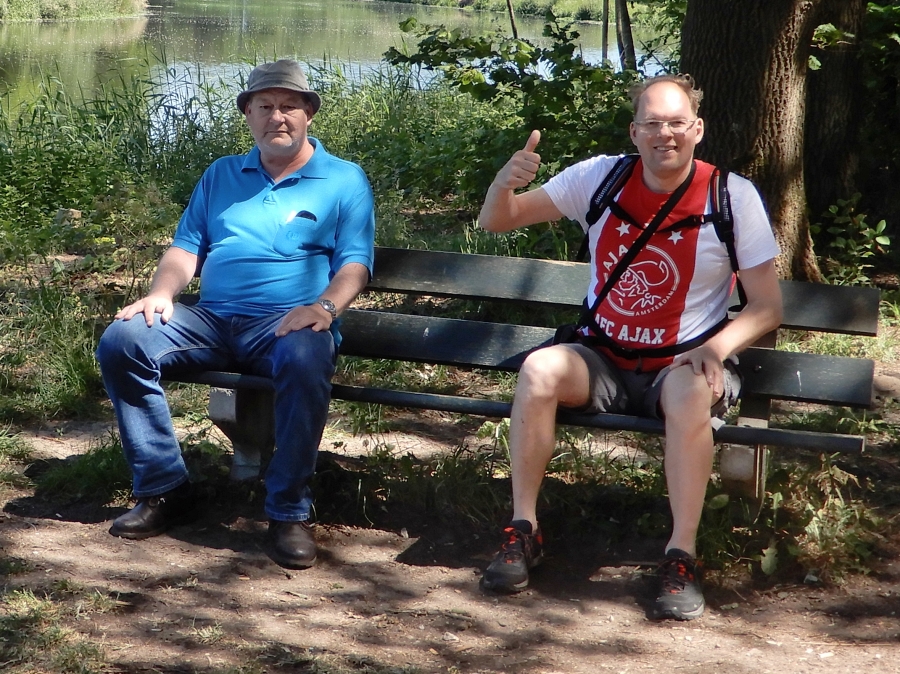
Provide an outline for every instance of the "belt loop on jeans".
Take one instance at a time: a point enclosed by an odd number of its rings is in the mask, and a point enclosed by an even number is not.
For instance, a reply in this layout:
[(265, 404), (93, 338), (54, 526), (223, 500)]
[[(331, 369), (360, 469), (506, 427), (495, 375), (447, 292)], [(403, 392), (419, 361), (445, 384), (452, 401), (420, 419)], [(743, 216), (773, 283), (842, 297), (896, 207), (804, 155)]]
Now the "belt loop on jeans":
[(642, 370), (643, 360), (641, 355), (637, 355), (637, 365), (635, 369), (635, 373), (637, 374), (641, 374)]

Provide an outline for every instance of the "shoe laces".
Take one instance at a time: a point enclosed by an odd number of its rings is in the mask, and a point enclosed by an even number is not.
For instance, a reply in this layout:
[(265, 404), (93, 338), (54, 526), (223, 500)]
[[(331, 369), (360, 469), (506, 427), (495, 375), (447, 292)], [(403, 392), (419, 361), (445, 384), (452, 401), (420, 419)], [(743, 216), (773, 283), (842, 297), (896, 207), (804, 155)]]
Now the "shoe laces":
[(526, 550), (529, 545), (528, 534), (510, 526), (505, 528), (503, 532), (507, 537), (501, 545), (501, 552), (506, 563), (514, 563), (526, 555)]
[(671, 558), (663, 561), (660, 565), (660, 574), (663, 591), (668, 592), (673, 594), (682, 592), (688, 584), (694, 583), (696, 580), (695, 566), (688, 560), (681, 558)]

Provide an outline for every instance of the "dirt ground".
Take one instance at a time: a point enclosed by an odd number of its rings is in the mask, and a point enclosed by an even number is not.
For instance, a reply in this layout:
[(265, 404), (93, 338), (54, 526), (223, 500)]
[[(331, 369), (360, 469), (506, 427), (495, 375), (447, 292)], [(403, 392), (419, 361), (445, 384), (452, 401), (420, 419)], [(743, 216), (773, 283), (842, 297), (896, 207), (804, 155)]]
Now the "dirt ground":
[[(27, 571), (6, 577), (6, 584), (39, 590), (61, 580), (117, 599), (117, 611), (79, 615), (70, 626), (104, 648), (111, 672), (212, 672), (256, 662), (257, 671), (472, 672), (676, 672), (688, 674), (816, 672), (900, 672), (900, 558), (877, 560), (869, 576), (856, 576), (837, 589), (800, 584), (757, 590), (748, 580), (707, 584), (708, 609), (701, 619), (686, 623), (649, 621), (646, 614), (654, 596), (649, 567), (659, 542), (595, 554), (590, 547), (551, 546), (529, 589), (515, 597), (483, 593), (477, 582), (498, 542), (491, 536), (453, 532), (426, 524), (412, 512), (405, 528), (402, 513), (393, 518), (397, 527), (367, 528), (320, 524), (315, 533), (321, 548), (318, 565), (306, 571), (287, 571), (272, 563), (261, 546), (265, 523), (257, 505), (248, 505), (245, 492), (236, 487), (233, 493), (206, 504), (200, 519), (156, 538), (137, 542), (109, 536), (109, 521), (125, 509), (54, 503), (25, 492), (8, 495), (0, 513), (0, 555), (26, 561)], [(39, 456), (61, 459), (81, 453), (107, 429), (102, 424), (61, 429), (43, 428), (29, 438)], [(400, 452), (441, 451), (441, 445), (418, 433), (389, 437)], [(363, 449), (349, 437), (331, 439), (348, 453)]]

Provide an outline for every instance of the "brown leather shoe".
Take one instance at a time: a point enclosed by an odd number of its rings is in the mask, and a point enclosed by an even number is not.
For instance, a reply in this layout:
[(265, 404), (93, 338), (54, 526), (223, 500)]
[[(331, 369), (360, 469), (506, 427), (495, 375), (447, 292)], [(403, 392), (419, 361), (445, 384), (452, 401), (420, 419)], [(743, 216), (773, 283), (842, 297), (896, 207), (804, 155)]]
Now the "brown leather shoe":
[(270, 557), (281, 566), (293, 569), (304, 569), (314, 565), (317, 558), (317, 548), (310, 523), (303, 521), (280, 521), (270, 520), (267, 536), (269, 541)]
[(196, 502), (191, 483), (186, 482), (172, 490), (153, 497), (140, 498), (134, 508), (114, 520), (109, 531), (111, 535), (134, 540), (139, 540), (159, 535), (172, 526), (189, 520), (195, 513)]

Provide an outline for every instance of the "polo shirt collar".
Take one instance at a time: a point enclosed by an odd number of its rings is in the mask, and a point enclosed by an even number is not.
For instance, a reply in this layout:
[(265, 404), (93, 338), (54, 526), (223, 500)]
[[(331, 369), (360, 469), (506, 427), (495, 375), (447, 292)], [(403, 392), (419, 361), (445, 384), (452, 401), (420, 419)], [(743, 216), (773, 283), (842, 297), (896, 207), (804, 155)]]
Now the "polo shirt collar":
[[(299, 178), (303, 177), (310, 178), (327, 178), (328, 153), (318, 139), (310, 136), (308, 138), (314, 149), (313, 154), (304, 166), (289, 176)], [(266, 172), (261, 163), (260, 152), (258, 146), (254, 146), (250, 152), (244, 158), (241, 169), (242, 171), (255, 170), (261, 172)]]

